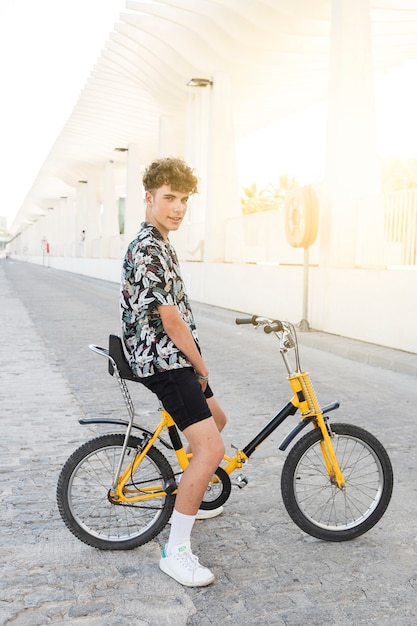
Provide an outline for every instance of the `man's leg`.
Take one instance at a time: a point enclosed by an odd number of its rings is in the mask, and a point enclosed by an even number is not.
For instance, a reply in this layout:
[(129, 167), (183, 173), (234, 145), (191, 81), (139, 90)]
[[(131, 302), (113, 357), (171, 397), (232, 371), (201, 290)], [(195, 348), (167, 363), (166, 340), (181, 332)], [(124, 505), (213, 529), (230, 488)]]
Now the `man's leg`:
[[(211, 398), (206, 398), (206, 400), (210, 410), (219, 432), (223, 430), (227, 422), (227, 418), (223, 410), (214, 396), (209, 397)], [(191, 446), (189, 442), (186, 448), (187, 453), (191, 453)]]
[(184, 514), (189, 515), (196, 515), (198, 509), (208, 484), (213, 474), (224, 456), (224, 445), (216, 424), (213, 418), (207, 418), (186, 428), (183, 433), (187, 439), (190, 446), (193, 451), (193, 455), (187, 468), (181, 478), (176, 499), (175, 509)]
[(190, 537), (196, 514), (208, 484), (224, 455), (224, 445), (214, 419), (210, 417), (192, 425), (183, 430), (193, 451), (193, 456), (179, 483), (175, 506), (171, 522), (171, 530), (168, 542), (163, 551), (160, 566), (163, 571), (182, 584), (189, 586), (203, 586), (213, 582), (214, 577), (210, 570), (200, 565), (197, 558), (191, 552)]
[[(212, 397), (206, 398), (207, 403), (209, 407), (219, 432), (221, 432), (227, 423), (227, 419), (225, 414), (214, 396), (210, 396)], [(197, 519), (207, 519), (215, 517), (222, 513), (223, 507), (218, 507), (220, 508), (209, 510), (198, 510)], [(187, 455), (191, 453), (191, 446), (188, 444), (186, 448)]]

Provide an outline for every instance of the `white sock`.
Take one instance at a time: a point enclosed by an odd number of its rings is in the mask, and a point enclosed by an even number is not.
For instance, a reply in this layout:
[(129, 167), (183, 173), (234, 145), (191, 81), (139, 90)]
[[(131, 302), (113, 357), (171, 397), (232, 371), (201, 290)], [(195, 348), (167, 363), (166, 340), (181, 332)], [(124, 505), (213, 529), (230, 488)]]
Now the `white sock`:
[(195, 515), (192, 516), (183, 514), (174, 509), (171, 519), (171, 529), (166, 549), (167, 556), (169, 556), (174, 548), (185, 543), (190, 543), (191, 532), (195, 521)]

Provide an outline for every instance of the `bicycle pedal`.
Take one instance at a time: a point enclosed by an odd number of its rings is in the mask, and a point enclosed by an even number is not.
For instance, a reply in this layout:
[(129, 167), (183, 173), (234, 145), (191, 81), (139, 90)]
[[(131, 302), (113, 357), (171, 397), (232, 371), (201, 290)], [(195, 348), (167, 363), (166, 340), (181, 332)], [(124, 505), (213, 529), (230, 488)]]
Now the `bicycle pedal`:
[(248, 483), (248, 479), (242, 474), (240, 474), (234, 479), (233, 484), (241, 489), (245, 487)]

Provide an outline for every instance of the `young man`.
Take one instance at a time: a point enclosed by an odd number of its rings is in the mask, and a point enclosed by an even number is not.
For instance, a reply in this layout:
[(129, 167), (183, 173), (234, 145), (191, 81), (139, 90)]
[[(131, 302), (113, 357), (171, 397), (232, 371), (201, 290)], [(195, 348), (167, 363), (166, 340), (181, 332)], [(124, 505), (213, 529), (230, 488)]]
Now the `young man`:
[(132, 372), (142, 379), (143, 384), (156, 394), (187, 439), (192, 458), (179, 483), (168, 542), (163, 549), (160, 564), (160, 569), (182, 584), (188, 586), (204, 586), (213, 582), (214, 577), (210, 570), (202, 566), (191, 550), (190, 535), (205, 491), (211, 477), (224, 455), (224, 446), (220, 433), (226, 422), (226, 417), (216, 400), (208, 384), (209, 372), (199, 348), (196, 328), (175, 251), (169, 241), (169, 233), (179, 228), (186, 213), (189, 196), (197, 192), (197, 179), (192, 170), (181, 158), (165, 158), (153, 162), (146, 170), (143, 178), (146, 206), (146, 220), (129, 246), (124, 260), (121, 287), (121, 304), (122, 334)]

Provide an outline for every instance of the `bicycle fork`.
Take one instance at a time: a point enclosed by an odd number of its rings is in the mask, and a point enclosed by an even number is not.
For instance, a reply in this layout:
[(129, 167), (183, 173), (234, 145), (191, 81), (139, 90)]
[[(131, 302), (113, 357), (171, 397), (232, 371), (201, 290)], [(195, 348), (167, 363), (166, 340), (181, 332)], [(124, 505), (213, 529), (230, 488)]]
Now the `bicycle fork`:
[(323, 416), (323, 412), (320, 407), (310, 379), (307, 372), (297, 372), (288, 377), (294, 396), (291, 402), (301, 411), (302, 420), (306, 420), (313, 421), (314, 427), (320, 429), (323, 438), (320, 442), (320, 447), (329, 477), (331, 483), (336, 485), (340, 489), (344, 489), (346, 485), (345, 479), (339, 465), (330, 434), (330, 430)]

